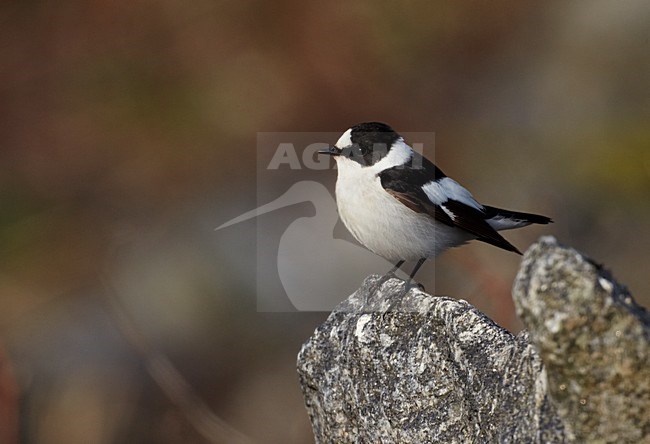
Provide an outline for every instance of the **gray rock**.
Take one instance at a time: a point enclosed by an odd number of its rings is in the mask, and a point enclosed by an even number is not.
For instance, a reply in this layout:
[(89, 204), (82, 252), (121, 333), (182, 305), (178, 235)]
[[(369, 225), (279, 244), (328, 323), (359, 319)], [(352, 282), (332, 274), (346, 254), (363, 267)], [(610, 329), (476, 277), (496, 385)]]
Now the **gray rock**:
[(516, 283), (515, 295), (521, 317), (532, 332), (512, 336), (465, 301), (432, 296), (395, 278), (382, 282), (378, 276), (368, 277), (361, 288), (339, 306), (304, 345), (298, 356), (298, 373), (317, 443), (429, 443), (502, 442), (506, 443), (601, 442), (639, 442), (647, 432), (648, 411), (648, 317), (614, 281), (588, 259), (545, 238), (527, 252)]
[(629, 443), (650, 442), (650, 317), (647, 311), (636, 304), (626, 289), (615, 281), (602, 267), (570, 248), (559, 246), (553, 237), (544, 237), (527, 251), (515, 283), (513, 294), (518, 314), (524, 323), (545, 367), (547, 376), (546, 389), (564, 425), (569, 439), (578, 442)]
[(429, 295), (417, 289), (411, 289), (405, 294), (405, 282), (395, 278), (388, 281), (375, 293), (371, 293), (379, 278), (371, 275), (356, 293), (338, 307), (302, 348), (298, 358), (300, 380), (317, 443), (425, 443), (510, 442), (515, 443), (562, 442), (564, 434), (562, 425), (546, 397), (539, 359), (525, 334), (515, 337), (464, 301)]

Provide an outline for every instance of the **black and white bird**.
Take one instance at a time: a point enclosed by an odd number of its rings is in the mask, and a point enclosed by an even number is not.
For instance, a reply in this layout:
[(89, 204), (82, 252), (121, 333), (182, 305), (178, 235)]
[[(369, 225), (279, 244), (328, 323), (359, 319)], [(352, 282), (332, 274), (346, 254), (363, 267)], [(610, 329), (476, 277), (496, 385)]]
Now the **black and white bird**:
[(498, 231), (522, 227), (535, 223), (544, 224), (552, 222), (550, 218), (539, 215), (506, 210), (480, 204), (467, 189), (446, 175), (430, 161), (415, 151), (388, 125), (376, 122), (357, 124), (346, 131), (334, 145), (318, 153), (332, 156), (336, 159), (338, 171), (336, 186), (336, 197), (339, 214), (346, 227), (359, 242), (374, 253), (396, 263), (391, 272), (395, 271), (407, 260), (418, 260), (410, 276), (411, 280), (426, 259), (434, 257), (448, 249), (475, 239), (521, 255), (519, 250), (500, 235)]

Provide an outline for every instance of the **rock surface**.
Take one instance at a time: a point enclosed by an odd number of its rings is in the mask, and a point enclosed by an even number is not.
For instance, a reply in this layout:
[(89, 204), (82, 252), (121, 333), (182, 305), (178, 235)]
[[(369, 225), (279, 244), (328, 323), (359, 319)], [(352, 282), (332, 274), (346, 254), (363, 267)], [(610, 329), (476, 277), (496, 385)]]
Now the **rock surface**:
[[(404, 296), (405, 284), (401, 279), (390, 279), (374, 294), (369, 294), (379, 278), (374, 276), (367, 279), (361, 288), (339, 307), (303, 346), (298, 359), (300, 378), (317, 443), (379, 443), (561, 442), (564, 434), (560, 421), (546, 398), (540, 360), (525, 335), (516, 337), (499, 327), (465, 301), (432, 296), (413, 288)], [(385, 312), (391, 304), (393, 312)]]
[(529, 331), (531, 339), (545, 366), (547, 377), (547, 392), (563, 422), (569, 440), (579, 442), (598, 442), (627, 443), (650, 442), (650, 317), (648, 312), (636, 304), (626, 289), (615, 281), (610, 274), (599, 265), (572, 249), (559, 246), (553, 237), (544, 237), (527, 251), (516, 280), (513, 295), (518, 314)]
[[(317, 443), (421, 443), (510, 442), (514, 443), (593, 442), (640, 442), (648, 432), (648, 317), (606, 273), (573, 250), (558, 246), (551, 238), (544, 238), (527, 252), (515, 285), (515, 298), (520, 315), (530, 331), (515, 336), (501, 328), (465, 301), (432, 296), (395, 278), (382, 282), (378, 276), (368, 277), (361, 288), (339, 306), (304, 345), (298, 356), (298, 373)], [(617, 425), (608, 417), (619, 417)]]

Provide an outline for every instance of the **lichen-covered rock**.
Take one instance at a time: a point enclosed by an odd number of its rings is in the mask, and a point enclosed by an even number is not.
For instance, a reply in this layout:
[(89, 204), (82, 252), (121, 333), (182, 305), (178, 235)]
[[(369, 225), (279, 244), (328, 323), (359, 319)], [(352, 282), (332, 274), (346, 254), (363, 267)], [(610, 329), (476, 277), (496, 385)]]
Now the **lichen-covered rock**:
[(370, 276), (356, 293), (338, 307), (302, 348), (298, 358), (300, 380), (317, 443), (455, 443), (478, 442), (544, 443), (563, 442), (565, 434), (561, 423), (546, 396), (541, 362), (525, 334), (515, 337), (464, 301), (429, 295), (417, 289), (406, 290), (404, 281), (394, 278), (378, 286), (378, 276)]
[(602, 267), (570, 248), (559, 246), (553, 237), (544, 237), (527, 251), (515, 283), (513, 295), (519, 316), (525, 325), (546, 369), (548, 393), (565, 427), (569, 440), (579, 442), (628, 443), (650, 442), (650, 317), (647, 311), (637, 305), (624, 287), (616, 283)]
[(527, 250), (515, 284), (514, 297), (518, 313), (528, 330), (514, 337), (464, 301), (432, 296), (413, 288), (407, 290), (405, 282), (395, 277), (384, 282), (374, 275), (367, 279), (359, 290), (338, 307), (304, 345), (297, 360), (300, 380), (317, 443), (463, 443), (467, 442), (548, 443), (556, 442), (631, 443), (650, 442), (650, 315), (634, 302), (628, 292), (597, 264), (572, 249), (559, 246), (553, 238), (544, 238)]

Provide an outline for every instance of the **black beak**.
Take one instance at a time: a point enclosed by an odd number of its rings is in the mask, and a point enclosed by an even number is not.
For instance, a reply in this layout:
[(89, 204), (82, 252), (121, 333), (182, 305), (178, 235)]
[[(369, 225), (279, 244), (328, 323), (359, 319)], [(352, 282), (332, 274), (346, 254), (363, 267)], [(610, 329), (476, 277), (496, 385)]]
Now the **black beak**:
[(326, 149), (318, 151), (318, 154), (323, 154), (333, 156), (337, 156), (341, 154), (341, 149), (338, 148), (334, 146), (330, 146)]

